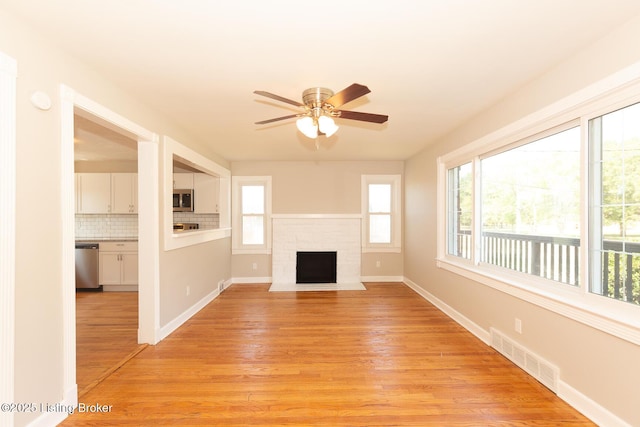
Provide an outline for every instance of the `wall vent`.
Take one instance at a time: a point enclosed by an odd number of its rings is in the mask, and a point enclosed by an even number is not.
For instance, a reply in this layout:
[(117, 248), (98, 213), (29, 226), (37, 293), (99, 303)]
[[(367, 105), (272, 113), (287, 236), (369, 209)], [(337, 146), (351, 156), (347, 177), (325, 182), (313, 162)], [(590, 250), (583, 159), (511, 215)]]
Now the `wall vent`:
[(490, 328), (491, 340), (491, 345), (495, 349), (552, 391), (557, 394), (557, 386), (559, 374), (559, 369), (555, 366), (506, 336), (494, 328)]

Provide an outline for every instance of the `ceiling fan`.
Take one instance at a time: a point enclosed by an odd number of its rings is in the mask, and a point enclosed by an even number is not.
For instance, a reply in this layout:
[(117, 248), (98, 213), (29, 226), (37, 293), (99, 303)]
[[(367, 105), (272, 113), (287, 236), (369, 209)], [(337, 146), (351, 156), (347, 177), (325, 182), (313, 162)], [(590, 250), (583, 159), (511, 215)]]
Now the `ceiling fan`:
[(388, 115), (373, 114), (339, 109), (343, 105), (371, 92), (367, 86), (355, 83), (336, 93), (329, 89), (318, 87), (306, 89), (302, 94), (303, 103), (264, 91), (254, 91), (254, 93), (263, 96), (299, 107), (305, 108), (303, 112), (257, 122), (254, 124), (266, 124), (292, 118), (299, 118), (296, 123), (299, 130), (306, 136), (310, 138), (315, 138), (319, 135), (325, 135), (329, 137), (339, 129), (332, 118), (338, 118), (382, 124), (388, 120)]

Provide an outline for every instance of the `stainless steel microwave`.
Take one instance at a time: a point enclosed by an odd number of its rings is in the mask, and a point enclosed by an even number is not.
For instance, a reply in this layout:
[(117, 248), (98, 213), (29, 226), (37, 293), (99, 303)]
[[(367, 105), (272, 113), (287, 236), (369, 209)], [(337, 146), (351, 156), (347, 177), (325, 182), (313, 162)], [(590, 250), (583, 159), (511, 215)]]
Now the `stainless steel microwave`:
[(173, 189), (173, 212), (194, 212), (194, 191), (191, 189)]

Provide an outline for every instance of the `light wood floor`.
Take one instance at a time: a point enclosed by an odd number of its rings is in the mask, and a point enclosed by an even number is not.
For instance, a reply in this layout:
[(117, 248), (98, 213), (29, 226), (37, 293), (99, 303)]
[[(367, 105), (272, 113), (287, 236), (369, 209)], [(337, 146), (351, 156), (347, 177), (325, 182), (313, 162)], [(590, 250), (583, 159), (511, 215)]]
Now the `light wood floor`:
[(76, 292), (76, 377), (80, 396), (96, 384), (117, 367), (140, 347), (137, 343), (138, 317), (138, 292)]
[(400, 284), (367, 284), (368, 291), (268, 293), (268, 285), (234, 285), (158, 345), (148, 347), (79, 400), (85, 403), (111, 405), (111, 413), (74, 413), (62, 426), (87, 425), (337, 426), (593, 426), (589, 421), (547, 389), (447, 317), (407, 287)]

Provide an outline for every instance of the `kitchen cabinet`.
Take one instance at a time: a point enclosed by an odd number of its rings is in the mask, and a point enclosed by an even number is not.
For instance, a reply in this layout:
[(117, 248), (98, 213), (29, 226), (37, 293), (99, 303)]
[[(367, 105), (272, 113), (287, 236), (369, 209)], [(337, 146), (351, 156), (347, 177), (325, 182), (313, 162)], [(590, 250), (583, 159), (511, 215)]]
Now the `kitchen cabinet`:
[(137, 213), (137, 173), (77, 173), (75, 177), (76, 203), (76, 213), (85, 214), (106, 214), (111, 213), (124, 214)]
[(103, 290), (107, 291), (120, 290), (137, 290), (138, 280), (138, 246), (137, 242), (101, 242), (99, 252), (99, 284), (103, 286)]
[(219, 178), (203, 173), (193, 174), (194, 196), (194, 213), (218, 213)]
[(76, 176), (76, 213), (89, 214), (94, 214), (109, 213), (111, 206), (111, 178), (109, 173), (78, 173)]
[(189, 189), (194, 190), (194, 173), (173, 173), (173, 189)]
[(111, 173), (111, 213), (137, 213), (137, 203), (138, 195), (137, 193), (138, 185), (137, 173)]

